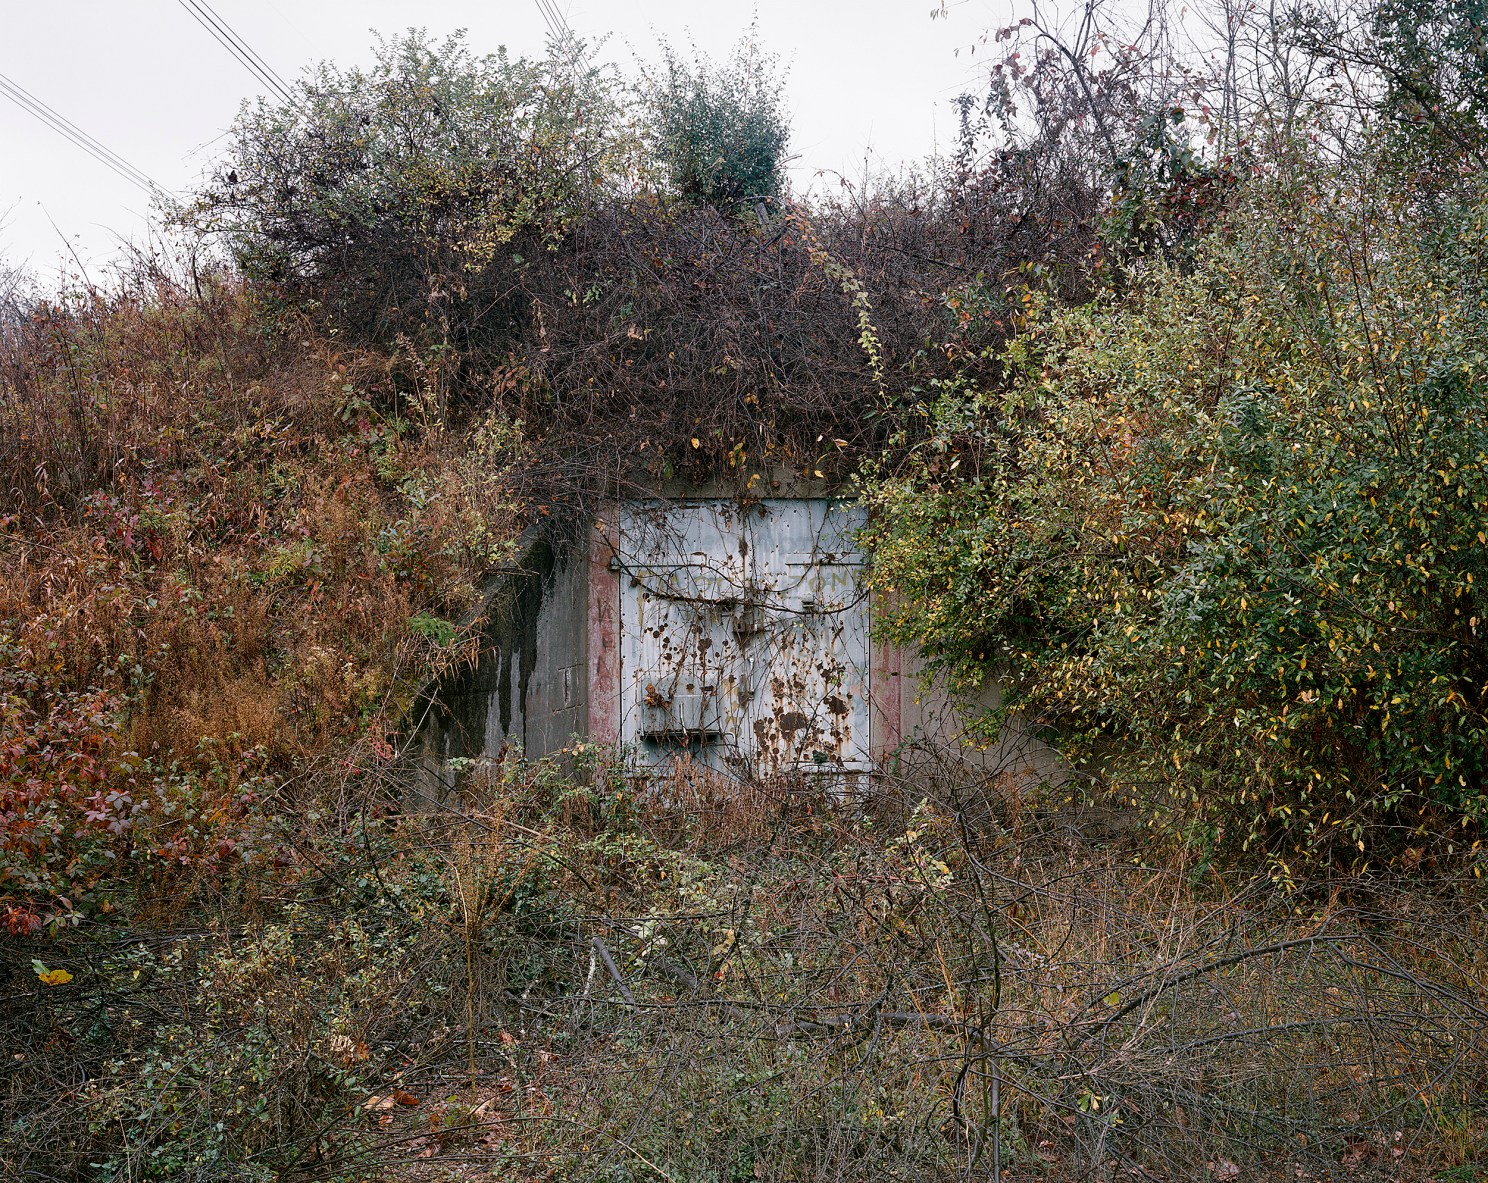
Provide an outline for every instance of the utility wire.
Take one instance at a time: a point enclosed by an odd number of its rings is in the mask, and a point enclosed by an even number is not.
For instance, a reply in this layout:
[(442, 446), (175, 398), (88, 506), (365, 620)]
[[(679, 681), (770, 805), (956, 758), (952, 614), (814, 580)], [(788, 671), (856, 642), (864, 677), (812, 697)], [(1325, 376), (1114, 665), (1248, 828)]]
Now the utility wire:
[(572, 31), (567, 22), (552, 0), (534, 0), (549, 28), (550, 33), (557, 39), (572, 38)]
[(291, 97), (291, 87), (278, 73), (211, 5), (207, 0), (191, 0), (198, 9), (203, 9), (213, 18), (215, 23), (225, 30), (249, 57), (276, 83), (279, 90), (287, 97)]
[(293, 98), (288, 85), (205, 0), (178, 0), (179, 4), (225, 49), (259, 81), (285, 102), (293, 103)]
[(243, 35), (228, 23), (228, 19), (219, 12), (205, 0), (192, 0), (195, 4), (208, 12), (232, 37), (239, 45), (243, 46), (243, 51), (263, 68), (266, 74), (277, 82), (280, 89), (285, 95), (290, 95), (290, 86), (280, 72), (263, 60), (263, 55), (247, 42)]
[(286, 101), (290, 101), (290, 95), (286, 84), (204, 0), (177, 0), (181, 7), (269, 91)]
[(288, 84), (206, 0), (180, 0), (191, 15), (243, 65), (271, 90), (287, 100), (291, 97)]
[(6, 75), (0, 73), (0, 92), (18, 106), (125, 179), (151, 194), (168, 192), (162, 186), (61, 115)]

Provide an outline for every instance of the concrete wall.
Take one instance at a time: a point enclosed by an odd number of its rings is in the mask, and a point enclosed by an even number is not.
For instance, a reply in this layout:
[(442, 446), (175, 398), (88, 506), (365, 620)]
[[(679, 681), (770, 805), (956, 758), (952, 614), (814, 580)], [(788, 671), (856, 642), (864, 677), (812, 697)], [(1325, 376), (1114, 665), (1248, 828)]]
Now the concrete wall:
[(474, 665), (430, 688), (421, 700), (418, 725), (421, 793), (437, 803), (453, 787), (448, 765), (450, 758), (500, 758), (511, 753), (539, 757), (558, 751), (587, 730), (588, 716), (586, 662), (588, 586), (588, 554), (557, 550), (539, 539), (527, 546), (514, 568), (494, 579), (483, 606), (484, 621), (478, 657)]
[[(508, 736), (520, 737), (523, 752), (531, 756), (546, 756), (572, 743), (575, 737), (587, 734), (586, 621), (588, 571), (585, 556), (571, 553), (555, 564), (543, 581), (534, 627), (529, 631), (534, 652), (525, 694), (516, 700), (521, 720), (521, 732), (508, 731)], [(485, 755), (494, 755), (499, 749), (489, 731), (484, 746)]]
[[(996, 742), (990, 745), (969, 730), (968, 717), (997, 708), (1001, 697), (996, 683), (990, 680), (974, 696), (952, 696), (943, 678), (932, 676), (916, 652), (903, 650), (899, 655), (900, 669), (896, 680), (901, 728), (899, 745), (892, 758), (900, 774), (910, 778), (949, 773), (996, 784), (1008, 789), (1026, 788), (1043, 782), (1062, 784), (1068, 773), (1057, 753), (1013, 719)], [(895, 689), (888, 687), (882, 693), (893, 694)]]

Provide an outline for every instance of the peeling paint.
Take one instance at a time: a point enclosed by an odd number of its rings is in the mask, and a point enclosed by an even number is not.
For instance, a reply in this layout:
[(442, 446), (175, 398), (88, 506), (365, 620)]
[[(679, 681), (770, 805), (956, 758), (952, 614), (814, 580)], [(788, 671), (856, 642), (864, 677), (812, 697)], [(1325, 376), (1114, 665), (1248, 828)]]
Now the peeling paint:
[(621, 504), (614, 565), (619, 572), (619, 738), (647, 761), (659, 762), (684, 749), (708, 765), (742, 776), (786, 771), (867, 772), (870, 756), (868, 605), (860, 581), (862, 560), (853, 536), (864, 520), (862, 509), (829, 499), (770, 499), (745, 506), (729, 500), (640, 500)]

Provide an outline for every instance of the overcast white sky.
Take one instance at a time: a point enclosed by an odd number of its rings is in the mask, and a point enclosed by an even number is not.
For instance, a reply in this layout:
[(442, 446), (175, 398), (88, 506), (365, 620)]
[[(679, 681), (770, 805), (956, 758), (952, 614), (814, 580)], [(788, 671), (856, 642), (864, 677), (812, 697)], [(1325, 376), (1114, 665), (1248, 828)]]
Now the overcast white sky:
[[(950, 101), (972, 83), (975, 59), (966, 51), (983, 30), (1007, 12), (1006, 0), (963, 0), (952, 5), (950, 19), (931, 20), (932, 0), (701, 0), (555, 0), (573, 28), (585, 36), (611, 35), (604, 54), (629, 68), (637, 58), (654, 59), (659, 36), (684, 49), (689, 38), (715, 57), (724, 55), (757, 12), (762, 41), (788, 65), (797, 189), (806, 187), (819, 169), (859, 175), (866, 151), (888, 165), (925, 157), (937, 140), (947, 145), (956, 124)], [(203, 175), (241, 101), (262, 89), (257, 81), (205, 32), (176, 0), (0, 0), (0, 71), (157, 182), (172, 190), (187, 190)], [(119, 239), (141, 240), (150, 218), (148, 197), (7, 100), (0, 97), (0, 258), (54, 275), (70, 244), (91, 268), (110, 258)], [(372, 30), (391, 34), (416, 25), (440, 35), (464, 27), (474, 50), (539, 54), (547, 28), (534, 0), (212, 0), (215, 10), (281, 75), (292, 80), (310, 62), (329, 59), (343, 65), (368, 60)]]

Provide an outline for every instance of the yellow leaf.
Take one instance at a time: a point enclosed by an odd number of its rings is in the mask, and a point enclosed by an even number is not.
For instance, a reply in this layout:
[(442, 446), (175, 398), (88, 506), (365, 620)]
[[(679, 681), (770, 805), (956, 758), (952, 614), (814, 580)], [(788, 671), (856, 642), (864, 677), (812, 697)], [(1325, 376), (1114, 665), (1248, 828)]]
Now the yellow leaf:
[(1118, 1006), (1121, 1001), (1121, 996), (1119, 992), (1113, 992), (1105, 997), (1104, 1002), (1110, 1006)]
[(54, 969), (38, 974), (39, 980), (47, 986), (55, 986), (64, 985), (71, 981), (74, 976), (64, 969)]
[(700, 448), (700, 440), (694, 436), (691, 440), (691, 444), (694, 449)]

